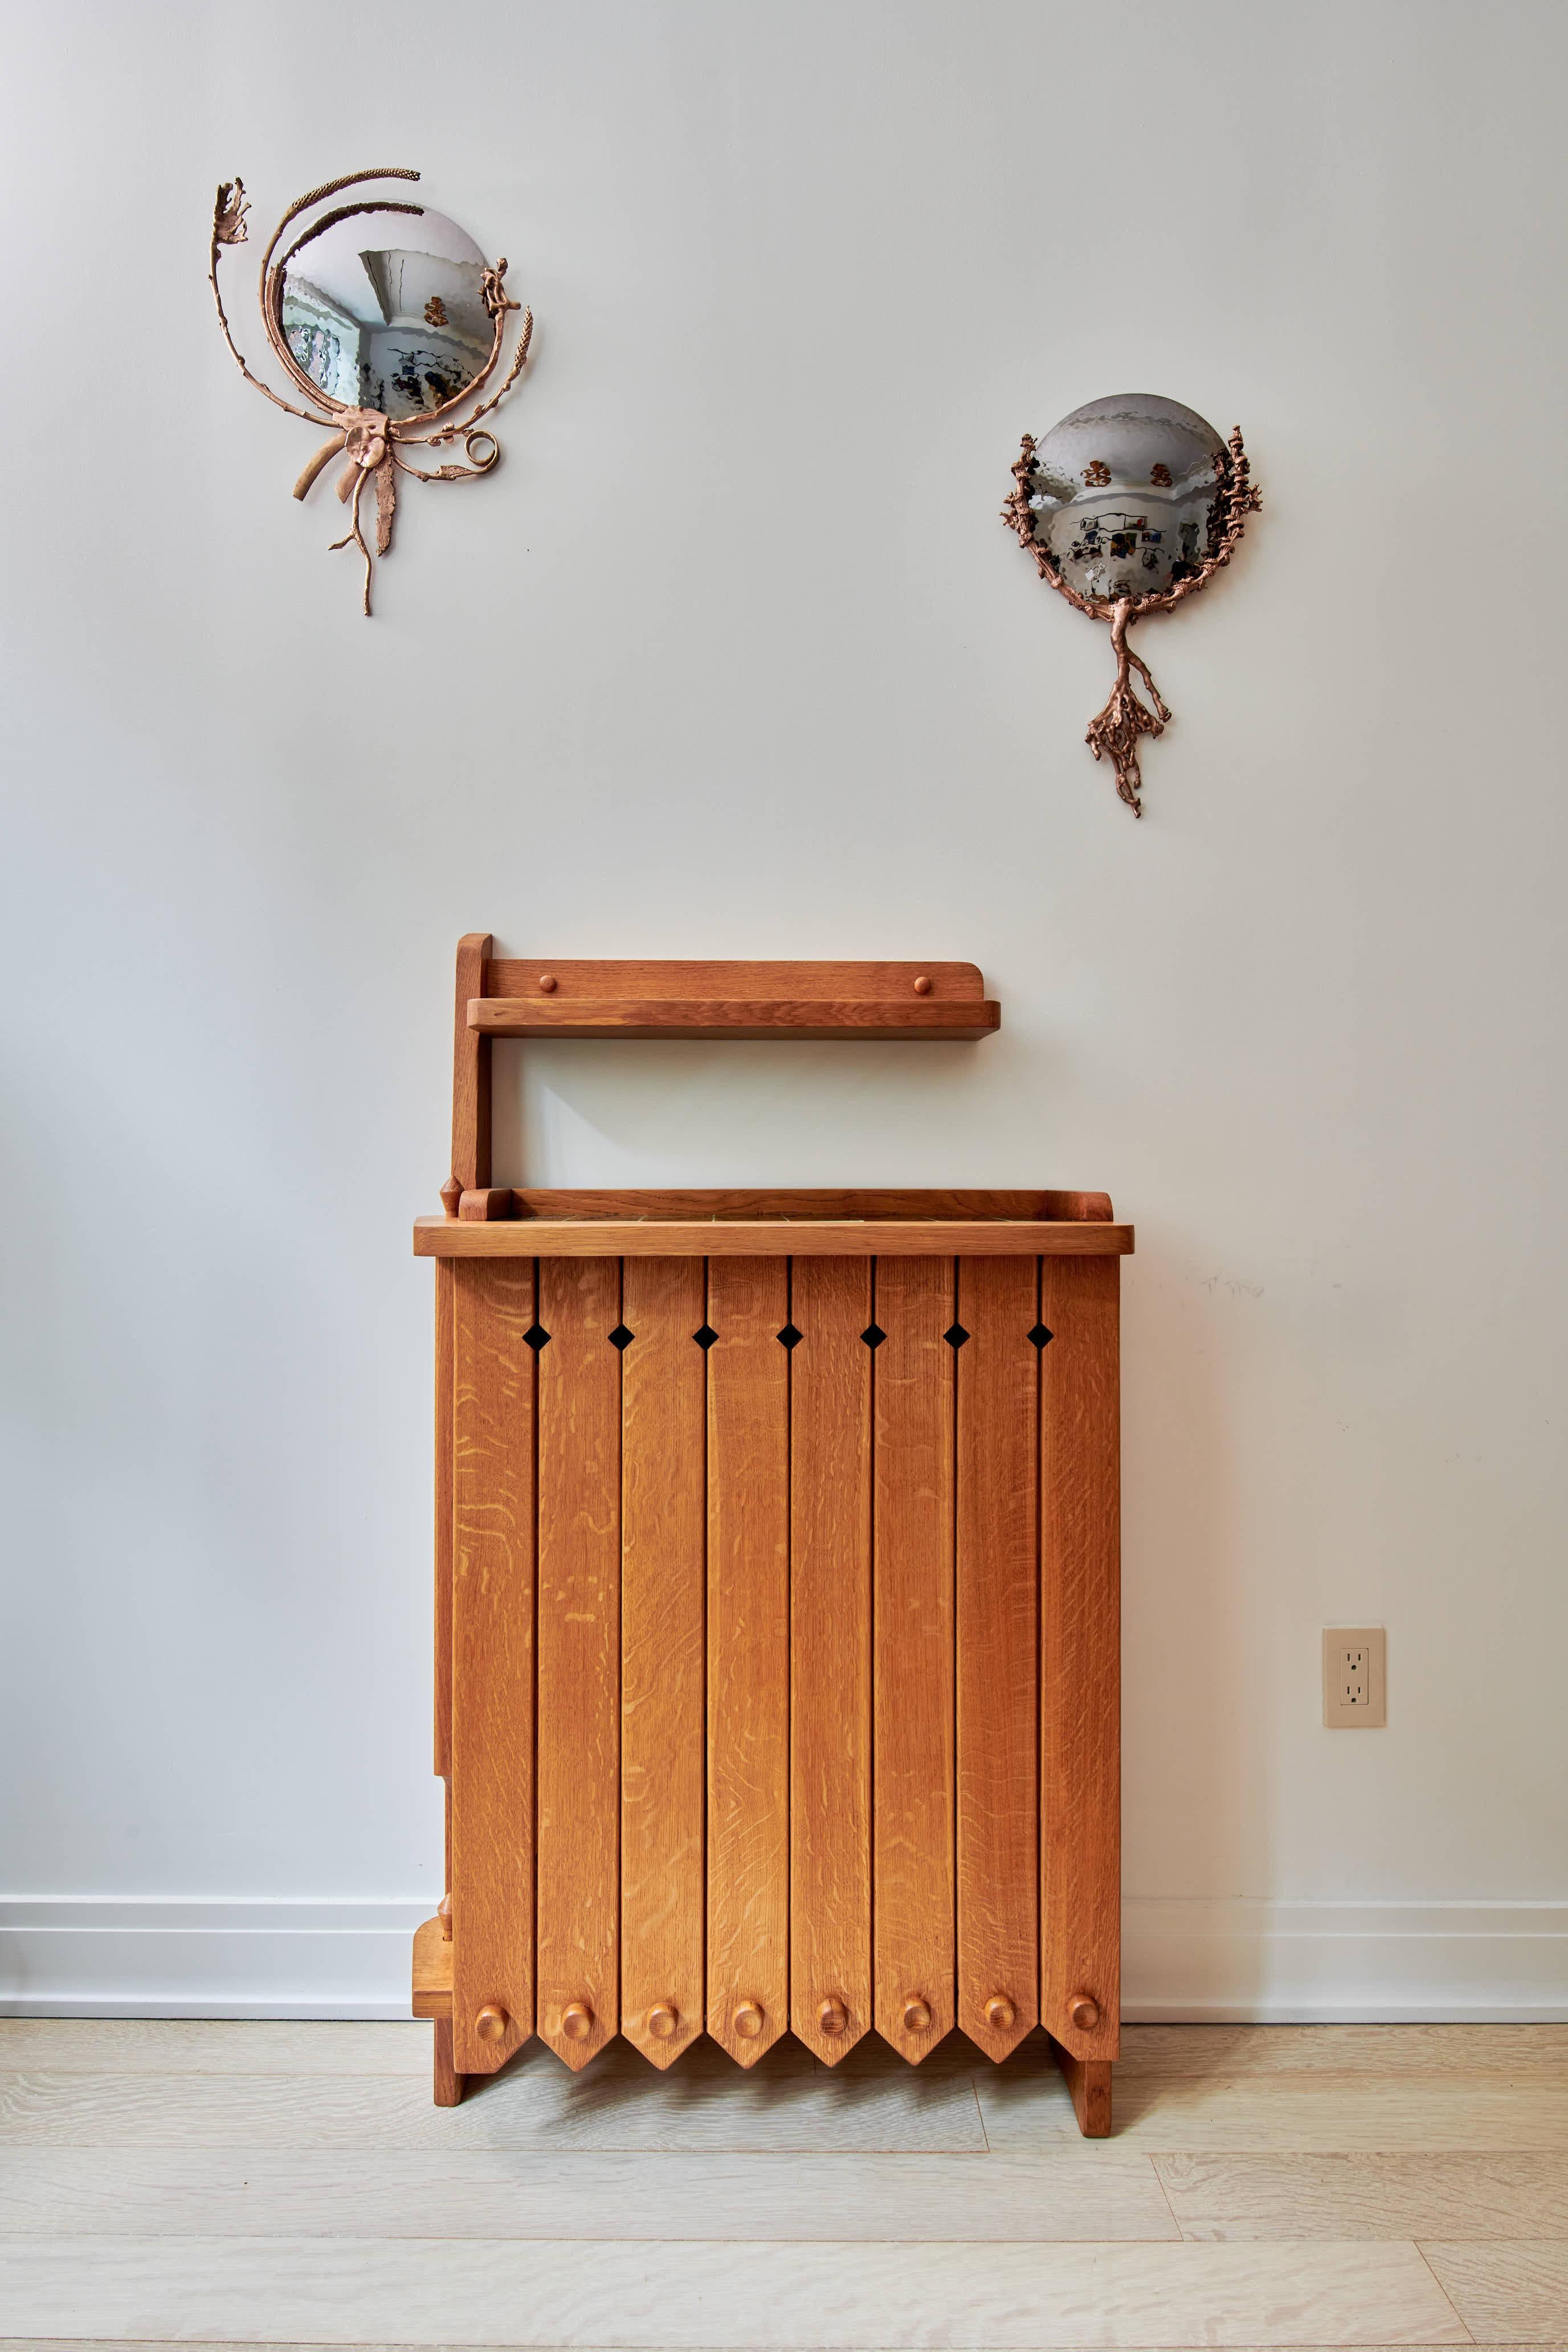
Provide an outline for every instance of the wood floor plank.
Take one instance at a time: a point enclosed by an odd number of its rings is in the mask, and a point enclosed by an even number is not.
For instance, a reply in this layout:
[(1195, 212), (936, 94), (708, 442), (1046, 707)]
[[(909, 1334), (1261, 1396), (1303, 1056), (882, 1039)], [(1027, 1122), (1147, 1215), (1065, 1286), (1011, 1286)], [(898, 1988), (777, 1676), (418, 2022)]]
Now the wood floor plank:
[(1140, 2073), (1242, 2075), (1360, 2071), (1374, 2076), (1435, 2074), (1518, 2077), (1538, 2084), (1568, 2082), (1568, 2025), (1546, 2024), (1415, 2024), (1226, 2025), (1125, 2025), (1116, 2078), (1119, 2084)]
[[(1568, 2084), (1452, 2071), (1383, 2078), (1369, 2069), (1340, 2073), (1326, 2070), (1254, 2076), (1117, 2074), (1115, 2132), (1118, 2146), (1163, 2152), (1558, 2152), (1568, 2151)], [(1019, 2148), (1053, 2142), (1070, 2127), (1047, 2055), (1034, 2036), (1004, 2068), (977, 2073), (974, 2084), (991, 2147)]]
[(1159, 2346), (1268, 2347), (1462, 2344), (1471, 2339), (1414, 2246), (913, 2244), (603, 2243), (585, 2263), (578, 2244), (328, 2239), (139, 2239), (113, 2238), (0, 2239), (0, 2309), (25, 2333), (114, 2334), (133, 2344), (195, 2334), (254, 2339), (261, 2314), (267, 2336), (349, 2345), (381, 2338), (400, 2343), (664, 2347), (873, 2347), (902, 2344), (1056, 2351)]
[(665, 2075), (624, 2042), (614, 2042), (585, 2073), (574, 2076), (536, 2042), (499, 2078), (476, 2088), (456, 2111), (430, 2105), (427, 2068), (418, 2079), (294, 2075), (173, 2078), (37, 2073), (0, 2076), (0, 2147), (209, 2147), (562, 2148), (977, 2153), (985, 2147), (971, 2074), (974, 2054), (938, 2053), (918, 2078), (869, 2037), (830, 2073), (790, 2039), (773, 2049), (752, 2077), (742, 2077), (710, 2041), (700, 2042)]
[(1026, 2157), (828, 2154), (714, 2155), (568, 2152), (300, 2152), (251, 2147), (244, 2150), (67, 2149), (0, 2151), (0, 2233), (33, 2235), (304, 2236), (561, 2240), (711, 2239), (772, 2241), (925, 2241), (935, 2232), (955, 2242), (1174, 2241), (1179, 2234), (1148, 2158), (1086, 2163), (1070, 2148)]
[(1568, 2239), (1568, 2154), (1390, 2154), (1375, 2153), (1321, 2155), (1160, 2154), (1152, 2159), (1176, 2219), (1188, 2239)]
[(630, 1257), (623, 1262), (623, 1320), (634, 1335), (623, 1356), (621, 2030), (655, 2065), (671, 2064), (704, 2028), (705, 1609), (705, 1367), (693, 1336), (705, 1321), (705, 1268), (701, 1259)]
[(1421, 2251), (1474, 2337), (1513, 2345), (1558, 2343), (1568, 2332), (1568, 2242), (1516, 2241), (1510, 2243), (1452, 2242), (1425, 2244)]
[(0, 2019), (0, 2072), (46, 2071), (99, 2074), (329, 2074), (415, 2075), (426, 2082), (432, 2066), (428, 2023), (210, 2020), (115, 2020)]

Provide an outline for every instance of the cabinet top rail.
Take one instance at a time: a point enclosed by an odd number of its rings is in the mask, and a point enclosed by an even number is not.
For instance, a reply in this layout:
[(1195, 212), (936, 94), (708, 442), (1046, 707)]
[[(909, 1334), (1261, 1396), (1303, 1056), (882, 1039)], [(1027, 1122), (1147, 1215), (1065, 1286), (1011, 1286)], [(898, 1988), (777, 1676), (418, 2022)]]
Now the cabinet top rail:
[(742, 1218), (510, 1218), (489, 1221), (434, 1216), (415, 1221), (414, 1255), (427, 1257), (573, 1256), (813, 1256), (1129, 1255), (1135, 1245), (1132, 1226), (1101, 1220), (913, 1219)]
[(999, 1026), (1000, 1008), (994, 1001), (910, 996), (907, 1000), (878, 1001), (869, 999), (645, 998), (483, 997), (468, 1001), (468, 1027), (489, 1036), (583, 1039), (608, 1036), (647, 1040), (668, 1036), (731, 1041), (977, 1041)]

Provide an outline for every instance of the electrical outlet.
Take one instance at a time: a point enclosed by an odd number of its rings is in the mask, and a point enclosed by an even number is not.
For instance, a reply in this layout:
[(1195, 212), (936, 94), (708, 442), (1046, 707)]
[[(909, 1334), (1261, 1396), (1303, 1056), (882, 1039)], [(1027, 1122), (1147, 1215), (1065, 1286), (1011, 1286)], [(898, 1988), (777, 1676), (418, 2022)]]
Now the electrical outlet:
[(1383, 1727), (1386, 1726), (1386, 1652), (1384, 1628), (1325, 1628), (1322, 1638), (1324, 1721), (1329, 1728)]

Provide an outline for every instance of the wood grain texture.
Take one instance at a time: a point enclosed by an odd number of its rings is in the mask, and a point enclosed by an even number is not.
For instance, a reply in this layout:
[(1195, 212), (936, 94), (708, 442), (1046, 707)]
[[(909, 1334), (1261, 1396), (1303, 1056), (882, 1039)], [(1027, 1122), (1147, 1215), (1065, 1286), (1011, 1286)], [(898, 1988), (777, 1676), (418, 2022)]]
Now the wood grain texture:
[[(574, 2069), (584, 2065), (618, 2030), (621, 1356), (608, 1337), (620, 1322), (620, 1267), (615, 1260), (552, 1260), (539, 1268), (539, 1320), (550, 1339), (539, 1349), (538, 1397), (537, 2030), (542, 2041)], [(587, 2011), (587, 2032), (572, 2032), (579, 2010)]]
[[(874, 1365), (874, 1765), (875, 2008), (878, 2031), (902, 2056), (918, 2063), (950, 2032), (955, 2018), (953, 1488), (954, 1395), (952, 1352), (942, 1337), (953, 1317), (954, 1268), (952, 1257), (881, 1257), (876, 1264), (873, 1313), (886, 1336)], [(910, 1999), (922, 2000), (931, 2012), (929, 2029), (914, 2032), (903, 2020)]]
[(709, 1040), (979, 1041), (1000, 1026), (1000, 1006), (994, 1001), (948, 1001), (913, 997), (885, 1004), (866, 1001), (590, 1000), (474, 998), (467, 1012), (470, 1031), (479, 1036), (654, 1039), (673, 1035)]
[(46, 2336), (66, 2331), (141, 2343), (202, 2335), (244, 2340), (264, 2311), (269, 2338), (430, 2346), (730, 2347), (984, 2346), (999, 2352), (1082, 2352), (1083, 2347), (1468, 2344), (1470, 2338), (1415, 2247), (1404, 2245), (819, 2243), (718, 2242), (598, 2243), (586, 2260), (579, 2242), (472, 2244), (321, 2237), (185, 2240), (71, 2237), (0, 2239), (0, 2302), (11, 2328)]
[[(535, 1364), (523, 1336), (534, 1319), (535, 1274), (531, 1260), (458, 1267), (455, 1272), (453, 1655), (451, 1863), (454, 1895), (454, 2049), (458, 2072), (489, 2074), (528, 2037), (533, 2027), (533, 1695), (535, 1596), (534, 1444)], [(504, 2037), (480, 2040), (474, 2022), (487, 2003), (503, 2007), (510, 2021)]]
[[(705, 1269), (699, 1259), (633, 1259), (625, 1265), (622, 1315), (635, 1338), (623, 1355), (622, 1778), (622, 2032), (652, 2063), (666, 2067), (702, 2032), (705, 2008), (704, 1908), (705, 1376), (703, 1353), (692, 1339), (705, 1314)], [(647, 2021), (656, 2006), (673, 2012), (673, 2030), (660, 2035)]]
[(1342, 2155), (1248, 2155), (1173, 2153), (1154, 2158), (1155, 2168), (1183, 2236), (1191, 2239), (1549, 2239), (1568, 2240), (1568, 2156), (1534, 2154), (1396, 2154), (1376, 2152)]
[(436, 2016), (433, 2025), (433, 2103), (437, 2107), (450, 2108), (461, 2105), (467, 2080), (455, 2067), (452, 2023), (448, 2014)]
[(469, 934), (460, 940), (457, 953), (455, 992), (451, 1174), (464, 1192), (489, 1186), (490, 1179), (490, 1050), (489, 1039), (468, 1025), (468, 1003), (485, 993), (487, 963), (492, 941), (489, 934)]
[(1074, 2149), (1018, 2157), (834, 2154), (747, 2155), (569, 2151), (520, 2152), (430, 2148), (423, 2153), (362, 2148), (348, 2161), (333, 2151), (89, 2149), (0, 2152), (0, 2209), (8, 2234), (282, 2235), (495, 2240), (687, 2240), (698, 2226), (709, 2239), (773, 2241), (922, 2241), (939, 2213), (942, 2238), (973, 2242), (1173, 2241), (1178, 2236), (1148, 2157), (1085, 2164)]
[(957, 1260), (955, 1320), (970, 1335), (956, 1352), (956, 1845), (958, 2024), (994, 2061), (1005, 2058), (1037, 2023), (1038, 1965), (1038, 1587), (1037, 1582), (1039, 1356), (1027, 1337), (1037, 1315), (1037, 1262), (1021, 1258)]
[[(984, 988), (980, 968), (967, 962), (543, 959), (496, 959), (489, 967), (487, 987), (469, 993), (558, 1003), (584, 999), (726, 1000), (804, 998), (879, 1002), (906, 997), (917, 1003), (913, 982), (922, 976), (931, 982), (924, 1003), (984, 999)], [(541, 990), (540, 979), (548, 973), (556, 984), (547, 992)]]
[[(788, 2023), (789, 1769), (788, 1353), (777, 1337), (788, 1315), (788, 1267), (783, 1258), (731, 1258), (710, 1263), (706, 1319), (719, 1336), (708, 1351), (708, 2032), (741, 2065), (753, 2065)], [(760, 2030), (748, 2036), (735, 2030), (736, 2011), (744, 2002), (761, 2009)]]
[(1393, 2089), (1405, 2077), (1507, 2077), (1543, 2087), (1549, 2084), (1568, 2086), (1568, 2024), (1410, 2023), (1405, 2024), (1237, 2025), (1132, 2025), (1124, 2027), (1118, 2080), (1136, 2075), (1212, 2077), (1229, 2082), (1271, 2074), (1358, 2074), (1369, 2080), (1387, 2080)]
[(1077, 1222), (1111, 1222), (1109, 1195), (1077, 1192), (932, 1188), (514, 1188), (512, 1197), (516, 1216), (549, 1219), (660, 1218), (677, 1220), (786, 1218), (861, 1221), (870, 1218), (931, 1222), (948, 1219)]
[(454, 1486), (453, 1462), (455, 1346), (454, 1265), (440, 1261), (435, 1270), (434, 1543), (434, 1772), (444, 1779), (450, 1771), (452, 1682), (452, 1601)]
[[(1121, 1853), (1120, 1739), (1120, 1534), (1119, 1270), (1115, 1259), (1077, 1261), (1046, 1257), (1041, 1263), (1041, 1318), (1055, 1337), (1041, 1351), (1040, 1459), (1041, 1691), (1041, 2021), (1057, 2041), (1079, 2058), (1114, 2059), (1119, 2047)], [(1087, 2031), (1071, 2019), (1071, 2006), (1086, 1994), (1099, 2006), (1099, 2021)]]
[(416, 2019), (450, 2019), (452, 2011), (453, 1943), (445, 1937), (443, 1922), (437, 1916), (423, 1923), (414, 1937), (412, 1969), (413, 2012)]
[(1053, 2039), (1052, 2051), (1066, 2082), (1079, 2129), (1085, 2139), (1109, 2138), (1112, 2128), (1111, 2067), (1110, 2061), (1079, 2058)]
[(796, 2037), (827, 2064), (838, 2063), (873, 2023), (871, 1932), (871, 1351), (862, 1336), (871, 1321), (871, 1270), (868, 1261), (796, 1256), (792, 1262), (791, 1318), (804, 1335), (791, 1357), (791, 2027)]
[(1515, 2242), (1509, 2243), (1427, 2242), (1421, 2251), (1476, 2341), (1512, 2345), (1561, 2343), (1568, 2335), (1568, 2242)]
[(817, 1220), (794, 1222), (782, 1218), (739, 1220), (532, 1219), (479, 1223), (434, 1216), (415, 1221), (413, 1248), (415, 1256), (459, 1257), (632, 1255), (784, 1256), (805, 1247), (814, 1255), (928, 1256), (931, 1255), (1116, 1256), (1131, 1254), (1134, 1239), (1131, 1226), (1099, 1221)]

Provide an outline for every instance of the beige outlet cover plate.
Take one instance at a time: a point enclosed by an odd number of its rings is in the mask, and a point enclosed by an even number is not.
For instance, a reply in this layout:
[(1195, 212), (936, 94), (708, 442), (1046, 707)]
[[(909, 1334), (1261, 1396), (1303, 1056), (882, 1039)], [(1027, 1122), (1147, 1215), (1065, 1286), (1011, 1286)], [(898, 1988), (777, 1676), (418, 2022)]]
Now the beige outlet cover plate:
[(1322, 1639), (1324, 1722), (1329, 1728), (1386, 1727), (1386, 1635), (1383, 1627), (1342, 1628), (1324, 1628)]

